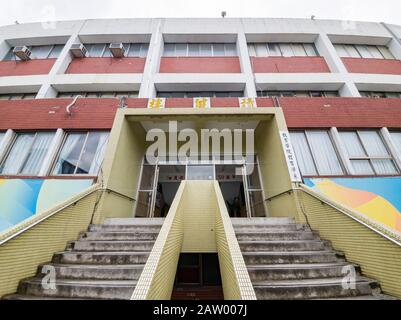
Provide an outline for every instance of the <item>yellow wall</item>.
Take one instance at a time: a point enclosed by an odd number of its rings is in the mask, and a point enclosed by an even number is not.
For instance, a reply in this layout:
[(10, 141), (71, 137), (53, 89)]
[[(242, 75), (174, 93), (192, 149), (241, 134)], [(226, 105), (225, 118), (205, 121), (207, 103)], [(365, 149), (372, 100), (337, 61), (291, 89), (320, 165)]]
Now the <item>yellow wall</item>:
[(185, 200), (185, 190), (186, 182), (182, 181), (176, 195), (150, 254), (132, 296), (131, 300), (167, 300), (171, 298), (180, 253), (182, 247), (184, 231), (184, 217), (185, 213), (183, 204)]
[(39, 264), (49, 262), (55, 252), (64, 250), (68, 241), (77, 239), (79, 232), (86, 230), (91, 220), (95, 204), (99, 194), (95, 186), (89, 189), (90, 191), (86, 191), (74, 197), (63, 204), (70, 203), (67, 207), (50, 216), (52, 210), (56, 210), (58, 207), (54, 208), (48, 212), (35, 216), (31, 219), (25, 221), (17, 226), (21, 229), (49, 215), (49, 217), (8, 241), (0, 245), (0, 296), (16, 292), (17, 287), (20, 280), (35, 275)]
[(117, 113), (111, 133), (102, 168), (104, 187), (122, 194), (108, 193), (104, 193), (97, 209), (95, 220), (96, 223), (101, 223), (105, 218), (120, 217), (133, 217), (133, 208), (134, 202), (128, 198), (136, 198), (138, 183), (141, 170), (142, 161), (146, 146), (145, 135), (145, 131), (138, 122), (128, 122), (121, 108)]
[(293, 194), (287, 195), (279, 195), (282, 193), (292, 189), (292, 185), (289, 174), (280, 137), (279, 130), (287, 130), (282, 112), (277, 112), (273, 119), (261, 122), (258, 127), (255, 134), (255, 148), (258, 155), (263, 184), (264, 192), (266, 198), (274, 197), (270, 201), (266, 201), (267, 210), (269, 216), (297, 216), (297, 210)]
[(188, 181), (185, 193), (185, 200), (183, 208), (185, 212), (184, 217), (184, 237), (182, 251), (186, 253), (197, 252), (203, 253), (212, 252), (216, 252), (215, 227), (215, 213), (216, 209), (215, 192), (211, 181)]
[[(218, 183), (214, 181), (182, 181), (172, 205), (136, 287), (133, 294), (132, 299), (136, 300), (151, 299), (170, 299), (173, 288), (179, 255), (182, 252), (218, 252), (222, 281), (223, 290), (225, 299), (256, 299), (254, 291), (224, 202)], [(205, 212), (190, 212), (194, 208), (202, 208)]]
[[(266, 199), (277, 195), (282, 192), (293, 189), (292, 187), (280, 138), (279, 130), (286, 130), (284, 117), (281, 108), (263, 108), (253, 109), (217, 108), (204, 110), (192, 109), (164, 109), (160, 110), (136, 109), (119, 109), (113, 126), (103, 168), (103, 179), (105, 187), (131, 197), (136, 197), (137, 188), (140, 172), (140, 167), (147, 145), (145, 138), (146, 134), (139, 121), (166, 121), (170, 120), (185, 121), (192, 121), (196, 130), (207, 127), (211, 120), (221, 122), (228, 121), (260, 121), (255, 133), (255, 151), (259, 154), (261, 172)], [(114, 194), (104, 194), (98, 208), (95, 222), (101, 222), (107, 217), (129, 217), (133, 215), (132, 204), (129, 199), (125, 199)], [(269, 216), (297, 216), (296, 207), (293, 194), (286, 196), (280, 196), (266, 202)]]
[(330, 240), (334, 248), (344, 252), (348, 261), (360, 265), (363, 275), (370, 277), (379, 281), (382, 289), (386, 293), (401, 298), (401, 246), (396, 244), (388, 239), (367, 227), (313, 195), (301, 190), (296, 192), (301, 210), (301, 219), (308, 222), (313, 230), (317, 230), (323, 239)]

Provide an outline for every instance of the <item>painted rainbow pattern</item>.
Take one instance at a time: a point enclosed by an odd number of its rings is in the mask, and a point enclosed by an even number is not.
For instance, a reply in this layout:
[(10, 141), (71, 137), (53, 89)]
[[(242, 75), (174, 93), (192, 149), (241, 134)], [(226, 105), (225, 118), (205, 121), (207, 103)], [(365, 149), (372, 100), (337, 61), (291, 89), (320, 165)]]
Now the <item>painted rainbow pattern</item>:
[(326, 178), (322, 179), (314, 178), (309, 178), (304, 181), (306, 185), (330, 198), (331, 199), (357, 211), (363, 214), (369, 218), (397, 232), (401, 233), (401, 178)]

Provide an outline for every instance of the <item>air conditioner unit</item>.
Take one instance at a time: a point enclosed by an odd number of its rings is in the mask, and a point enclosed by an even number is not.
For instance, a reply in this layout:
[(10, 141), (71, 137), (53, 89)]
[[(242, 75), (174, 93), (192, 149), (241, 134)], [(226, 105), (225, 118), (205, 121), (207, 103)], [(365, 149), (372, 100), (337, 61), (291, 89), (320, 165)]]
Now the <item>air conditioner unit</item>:
[(116, 58), (120, 58), (125, 56), (125, 49), (122, 43), (111, 43), (109, 47), (109, 49), (114, 57)]
[(18, 46), (13, 49), (14, 56), (15, 55), (22, 60), (26, 61), (31, 59), (30, 56), (31, 56), (31, 52), (28, 48), (27, 46)]
[(87, 56), (87, 50), (83, 44), (73, 44), (70, 49), (70, 51), (74, 57), (79, 58), (83, 58)]

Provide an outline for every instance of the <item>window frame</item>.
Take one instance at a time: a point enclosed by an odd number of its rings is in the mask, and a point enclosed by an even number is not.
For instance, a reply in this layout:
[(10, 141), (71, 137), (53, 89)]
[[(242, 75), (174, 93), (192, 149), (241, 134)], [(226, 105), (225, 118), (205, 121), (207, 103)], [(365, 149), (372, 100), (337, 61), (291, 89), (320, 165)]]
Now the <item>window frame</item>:
[[(327, 176), (340, 177), (348, 174), (348, 173), (341, 159), (340, 153), (335, 142), (329, 129), (299, 129), (297, 130), (290, 130), (290, 133), (295, 132), (301, 133), (304, 135), (306, 143), (308, 147), (308, 151), (311, 155), (315, 172), (316, 172), (316, 176), (320, 177), (321, 176)], [(342, 173), (336, 174), (322, 174), (319, 169), (314, 151), (313, 150), (308, 133), (310, 131), (324, 131), (327, 135), (329, 138), (334, 151), (341, 169)], [(301, 172), (302, 175), (307, 177), (310, 176), (315, 176), (315, 175), (303, 174), (301, 170), (301, 168), (299, 168)]]
[[(173, 43), (169, 42), (165, 42), (164, 45), (162, 57), (227, 57), (238, 56), (238, 51), (236, 46), (236, 42), (179, 42)], [(177, 45), (185, 45), (185, 55), (177, 55)], [(206, 54), (202, 53), (202, 45), (206, 46), (210, 45), (210, 54)], [(195, 46), (195, 44), (198, 48), (196, 56), (192, 52), (190, 55), (190, 46)], [(217, 45), (222, 46), (223, 51), (223, 55), (220, 54), (216, 54), (217, 51), (215, 47)], [(166, 54), (166, 45), (171, 46), (171, 53)], [(231, 50), (236, 50), (235, 55), (229, 54), (228, 56), (228, 52), (232, 53)], [(232, 49), (227, 49), (228, 45), (232, 45)]]
[[(73, 130), (64, 132), (61, 144), (58, 146), (58, 150), (50, 167), (49, 176), (59, 176), (63, 177), (67, 176), (82, 177), (98, 177), (99, 171), (96, 174), (84, 173), (76, 173), (79, 167), (80, 162), (82, 158), (90, 133), (108, 133), (107, 144), (109, 141), (110, 131), (104, 130)], [(74, 173), (69, 173), (65, 174), (61, 173), (54, 173), (57, 163), (65, 145), (67, 139), (70, 134), (86, 134), (84, 142), (82, 145), (79, 156), (77, 160), (77, 165), (75, 166)], [(100, 165), (99, 169), (100, 170), (101, 166)]]
[[(18, 168), (17, 173), (9, 173), (4, 174), (1, 170), (0, 176), (33, 176), (35, 177), (40, 175), (41, 167), (38, 174), (26, 174), (20, 173), (26, 164), (31, 152), (37, 138), (38, 134), (43, 133), (53, 133), (53, 140), (56, 133), (56, 131), (50, 130), (42, 130), (40, 131), (26, 131), (16, 132), (12, 138), (10, 143), (6, 150), (5, 154), (0, 163), (0, 167), (3, 171), (3, 167), (9, 156), (19, 136), (29, 134), (34, 134), (34, 135), (28, 149), (25, 154), (23, 160)], [(48, 155), (49, 149), (46, 151), (45, 158)], [(1, 144), (1, 139), (0, 142)]]
[[(347, 153), (346, 155), (350, 162), (353, 168), (352, 160), (367, 160), (372, 171), (374, 176), (392, 176), (400, 174), (400, 169), (397, 164), (387, 144), (380, 131), (381, 130), (369, 129), (357, 129), (355, 130), (340, 130), (339, 133), (341, 142), (344, 146)], [(367, 149), (360, 135), (362, 131), (372, 132), (376, 132), (381, 141), (383, 146), (387, 152), (388, 156), (369, 156)], [(350, 156), (343, 141), (342, 132), (354, 132), (362, 149), (366, 156)], [(372, 160), (390, 160), (395, 168), (395, 173), (384, 174), (378, 173), (373, 164)], [(359, 176), (372, 176), (369, 174), (353, 174)]]

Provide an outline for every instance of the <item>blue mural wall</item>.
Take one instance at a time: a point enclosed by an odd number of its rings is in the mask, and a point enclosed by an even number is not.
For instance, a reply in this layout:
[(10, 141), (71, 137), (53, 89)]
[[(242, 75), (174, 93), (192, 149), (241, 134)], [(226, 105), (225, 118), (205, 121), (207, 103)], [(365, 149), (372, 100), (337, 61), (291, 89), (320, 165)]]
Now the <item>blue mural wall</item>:
[(380, 223), (397, 232), (401, 233), (401, 177), (376, 177), (372, 178), (308, 178), (304, 179), (304, 183), (308, 186), (333, 200), (357, 211), (375, 221)]
[(56, 179), (0, 179), (0, 233), (11, 227), (34, 215), (45, 211), (71, 197), (79, 193), (92, 185), (93, 179), (76, 179), (72, 180)]

